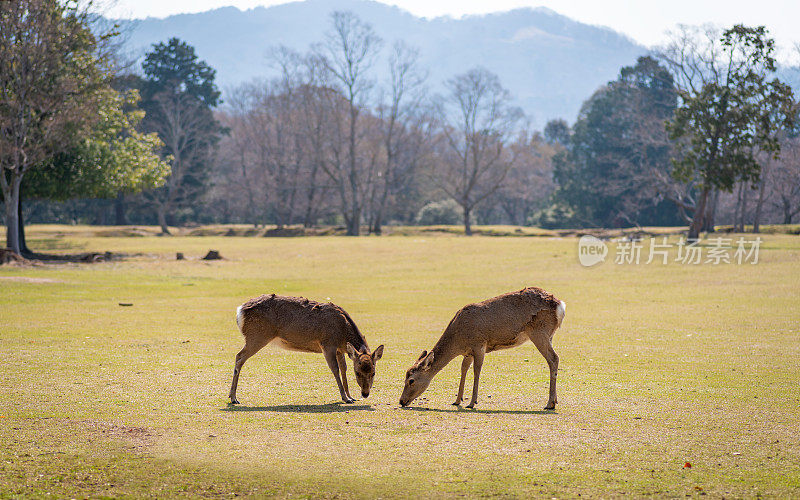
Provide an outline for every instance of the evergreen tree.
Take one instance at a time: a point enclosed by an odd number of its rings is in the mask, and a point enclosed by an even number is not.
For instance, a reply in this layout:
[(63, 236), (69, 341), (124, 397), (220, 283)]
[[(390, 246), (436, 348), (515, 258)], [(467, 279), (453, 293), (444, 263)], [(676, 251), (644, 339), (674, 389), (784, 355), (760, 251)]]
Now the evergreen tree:
[(211, 170), (216, 145), (223, 130), (214, 117), (212, 108), (221, 103), (220, 92), (214, 82), (216, 72), (203, 61), (199, 60), (192, 46), (176, 38), (172, 38), (166, 42), (155, 44), (152, 51), (148, 53), (142, 66), (145, 76), (142, 86), (143, 108), (146, 112), (143, 124), (144, 130), (157, 133), (164, 144), (161, 155), (171, 164), (171, 173), (163, 187), (146, 192), (146, 198), (155, 205), (159, 224), (164, 234), (169, 234), (168, 217), (175, 220), (179, 210), (191, 211), (196, 201), (201, 198), (210, 186), (209, 174)]

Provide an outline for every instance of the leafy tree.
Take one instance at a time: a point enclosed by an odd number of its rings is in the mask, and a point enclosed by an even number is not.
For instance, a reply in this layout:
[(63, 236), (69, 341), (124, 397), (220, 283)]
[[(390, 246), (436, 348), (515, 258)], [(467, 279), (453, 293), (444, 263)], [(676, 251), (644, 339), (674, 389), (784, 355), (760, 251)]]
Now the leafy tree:
[(709, 197), (713, 189), (731, 192), (737, 180), (757, 184), (762, 171), (757, 156), (760, 150), (777, 158), (781, 149), (777, 132), (793, 123), (793, 96), (790, 88), (775, 77), (774, 41), (763, 26), (751, 27), (737, 25), (722, 33), (718, 40), (714, 40), (713, 31), (702, 33), (684, 28), (662, 55), (679, 82), (680, 104), (668, 126), (670, 137), (678, 143), (673, 175), (678, 181), (695, 183), (699, 193), (688, 235), (689, 239), (697, 239), (709, 214)]
[(51, 156), (65, 150), (89, 129), (95, 116), (91, 111), (98, 92), (105, 84), (104, 61), (96, 56), (97, 40), (88, 29), (85, 14), (73, 6), (66, 6), (54, 0), (22, 0), (11, 2), (0, 2), (0, 179), (5, 207), (7, 246), (17, 253), (21, 251), (19, 236), (19, 197), (23, 177), (34, 169), (46, 163)]
[(560, 213), (570, 213), (574, 219), (570, 223), (586, 226), (615, 226), (635, 224), (670, 224), (678, 221), (675, 209), (666, 203), (658, 187), (658, 179), (666, 175), (670, 167), (669, 158), (671, 147), (664, 125), (674, 112), (677, 97), (672, 77), (667, 70), (650, 57), (640, 57), (635, 65), (621, 68), (619, 78), (599, 89), (584, 105), (571, 133), (557, 122), (551, 122), (544, 132), (551, 141), (564, 144), (566, 149), (553, 157), (555, 179), (559, 186), (556, 196), (556, 204), (561, 206)]
[(555, 119), (549, 121), (546, 125), (543, 132), (544, 136), (548, 143), (553, 144), (558, 144), (565, 147), (569, 142), (571, 130), (567, 122), (563, 119)]
[(142, 66), (145, 76), (142, 86), (142, 107), (146, 112), (142, 125), (145, 131), (157, 133), (163, 142), (162, 157), (170, 163), (171, 173), (163, 187), (146, 192), (146, 197), (155, 205), (159, 224), (164, 234), (169, 234), (166, 217), (173, 216), (176, 210), (189, 207), (209, 188), (209, 175), (215, 147), (223, 130), (213, 115), (212, 108), (220, 104), (220, 93), (214, 82), (216, 72), (203, 61), (199, 60), (192, 46), (176, 38), (171, 38), (167, 42), (155, 44), (152, 51), (148, 53)]
[(79, 197), (90, 198), (112, 198), (120, 191), (134, 192), (160, 185), (169, 173), (169, 165), (161, 160), (158, 153), (163, 144), (156, 134), (146, 134), (135, 129), (144, 116), (144, 111), (133, 108), (139, 100), (138, 93), (134, 91), (123, 94), (107, 87), (101, 92), (97, 113), (101, 118), (87, 134), (64, 151), (56, 154), (38, 168), (32, 171), (26, 181), (26, 193), (29, 197), (62, 200)]

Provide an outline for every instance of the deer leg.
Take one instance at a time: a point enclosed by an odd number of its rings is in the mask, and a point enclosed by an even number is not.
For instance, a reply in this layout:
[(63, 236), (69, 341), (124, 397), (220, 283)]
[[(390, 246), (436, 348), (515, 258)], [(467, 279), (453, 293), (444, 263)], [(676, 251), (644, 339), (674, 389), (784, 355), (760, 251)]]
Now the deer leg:
[(327, 363), (333, 374), (338, 386), (342, 400), (346, 403), (352, 403), (355, 401), (346, 394), (340, 376), (337, 358), (337, 349), (335, 348), (330, 349), (325, 347), (323, 352)]
[(337, 359), (338, 365), (340, 372), (341, 379), (345, 394), (349, 399), (353, 399), (350, 395), (349, 390), (346, 371), (347, 371), (346, 359), (343, 352), (337, 351)]
[(463, 400), (463, 395), (464, 391), (466, 374), (472, 362), (472, 356), (466, 355), (463, 358), (461, 368), (461, 375), (458, 393), (457, 398), (453, 405), (459, 406)]
[(248, 359), (254, 355), (269, 342), (270, 339), (266, 340), (262, 338), (254, 341), (253, 337), (245, 337), (245, 345), (237, 354), (235, 358), (235, 364), (233, 377), (229, 395), (231, 404), (240, 404), (236, 396), (239, 377), (243, 365)]
[(547, 405), (544, 409), (554, 409), (557, 402), (556, 387), (556, 383), (559, 359), (552, 346), (551, 341), (549, 336), (533, 334), (531, 339), (539, 351), (545, 359), (548, 365), (550, 373), (549, 388), (549, 395)]
[(472, 409), (477, 402), (479, 379), (485, 352), (485, 346), (481, 346), (480, 348), (473, 351), (473, 357), (474, 363), (473, 370), (474, 372), (473, 389), (471, 400), (467, 407)]

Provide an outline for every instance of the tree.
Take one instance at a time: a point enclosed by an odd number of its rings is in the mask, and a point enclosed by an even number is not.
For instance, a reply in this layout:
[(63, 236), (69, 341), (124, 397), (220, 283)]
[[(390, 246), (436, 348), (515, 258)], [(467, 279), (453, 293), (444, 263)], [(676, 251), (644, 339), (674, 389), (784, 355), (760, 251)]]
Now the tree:
[(534, 210), (541, 208), (554, 191), (552, 159), (555, 154), (556, 148), (553, 144), (549, 144), (537, 133), (522, 131), (518, 136), (508, 147), (513, 150), (516, 160), (507, 174), (506, 181), (499, 189), (496, 196), (498, 204), (505, 214), (510, 223), (516, 225), (524, 225)]
[(699, 193), (688, 235), (689, 239), (697, 239), (710, 213), (709, 197), (714, 189), (730, 192), (737, 181), (758, 183), (762, 168), (756, 156), (760, 150), (777, 157), (781, 150), (776, 131), (791, 126), (793, 98), (791, 89), (776, 78), (768, 79), (775, 75), (774, 43), (763, 26), (753, 28), (737, 25), (718, 36), (713, 29), (702, 30), (683, 27), (660, 55), (675, 77), (679, 93), (679, 105), (667, 128), (671, 138), (676, 141), (677, 154), (673, 162), (673, 177), (683, 182), (695, 182)]
[(656, 225), (674, 223), (677, 217), (673, 208), (664, 202), (665, 195), (658, 179), (668, 176), (670, 166), (669, 159), (672, 147), (664, 126), (666, 120), (672, 116), (676, 105), (676, 92), (670, 73), (650, 57), (640, 57), (635, 65), (621, 68), (619, 78), (600, 88), (583, 106), (571, 133), (554, 122), (544, 131), (552, 137), (551, 142), (564, 143), (567, 150), (554, 158), (554, 173), (559, 186), (556, 195), (556, 203), (567, 207), (576, 224), (586, 226), (612, 226), (650, 224)]
[(556, 145), (567, 146), (569, 143), (571, 132), (569, 125), (564, 119), (555, 119), (547, 122), (543, 132), (544, 136), (548, 143)]
[(22, 178), (32, 169), (44, 163), (53, 154), (62, 151), (91, 124), (91, 115), (86, 109), (103, 83), (102, 61), (98, 60), (93, 53), (97, 41), (87, 28), (83, 14), (76, 8), (64, 6), (54, 0), (26, 0), (11, 2), (0, 2), (0, 168), (0, 179), (5, 207), (7, 246), (16, 252), (20, 252), (18, 209)]
[(62, 200), (79, 197), (94, 198), (112, 198), (119, 192), (135, 192), (161, 185), (169, 172), (169, 165), (161, 160), (158, 153), (163, 144), (155, 133), (145, 134), (136, 129), (145, 113), (134, 107), (139, 99), (137, 91), (121, 94), (110, 87), (98, 92), (97, 113), (100, 118), (86, 135), (63, 151), (54, 155), (36, 169), (32, 170), (26, 179), (26, 192), (29, 197)]
[(441, 110), (445, 140), (440, 163), (434, 171), (435, 180), (442, 190), (462, 207), (465, 235), (472, 235), (471, 224), (471, 214), (475, 206), (493, 194), (502, 185), (509, 170), (514, 163), (515, 155), (506, 145), (523, 116), (520, 109), (512, 106), (509, 92), (502, 86), (497, 76), (483, 68), (475, 68), (465, 73), (457, 76), (447, 82), (449, 92)]
[(0, 2), (0, 182), (6, 211), (7, 245), (16, 252), (23, 251), (24, 233), (21, 218), (21, 188), (24, 177), (31, 195), (60, 199), (78, 194), (105, 195), (109, 189), (136, 188), (158, 184), (167, 168), (153, 157), (153, 150), (159, 146), (157, 137), (140, 134), (134, 128), (142, 114), (126, 109), (135, 102), (136, 94), (123, 96), (112, 89), (113, 70), (111, 44), (114, 31), (95, 36), (90, 28), (92, 17), (89, 11), (72, 4), (46, 0), (27, 0), (15, 2)]
[(400, 42), (396, 42), (389, 60), (390, 78), (386, 100), (378, 108), (379, 129), (382, 148), (382, 167), (371, 187), (371, 204), (370, 233), (380, 234), (387, 205), (390, 195), (396, 195), (406, 188), (416, 172), (419, 164), (426, 154), (428, 139), (431, 129), (432, 119), (425, 104), (425, 80), (427, 75), (419, 67), (419, 51)]
[(781, 151), (781, 159), (773, 167), (769, 173), (771, 189), (773, 196), (771, 202), (773, 206), (781, 211), (783, 217), (782, 222), (786, 224), (791, 224), (794, 217), (800, 213), (800, 136), (789, 136), (783, 140)]
[(214, 82), (215, 71), (198, 58), (193, 47), (176, 38), (172, 38), (166, 42), (155, 44), (142, 65), (145, 76), (142, 91), (143, 100), (142, 106), (146, 113), (142, 126), (146, 131), (157, 133), (165, 145), (161, 155), (170, 163), (171, 173), (164, 186), (147, 192), (146, 196), (155, 205), (159, 224), (163, 234), (169, 234), (167, 217), (173, 215), (176, 209), (189, 207), (209, 187), (208, 176), (215, 147), (223, 130), (212, 114), (212, 108), (220, 104), (220, 93)]
[[(330, 81), (344, 98), (346, 105), (346, 118), (335, 120), (340, 126), (339, 134), (346, 146), (345, 150), (336, 150), (331, 160), (323, 163), (324, 169), (336, 186), (340, 199), (342, 213), (347, 226), (347, 235), (359, 236), (362, 213), (362, 185), (360, 175), (363, 166), (358, 156), (359, 130), (359, 118), (373, 83), (368, 74), (378, 53), (382, 42), (371, 26), (361, 20), (354, 13), (337, 11), (332, 14), (332, 30), (326, 34), (326, 43), (315, 46), (316, 60), (320, 62), (330, 75)], [(336, 109), (335, 102), (331, 108)]]

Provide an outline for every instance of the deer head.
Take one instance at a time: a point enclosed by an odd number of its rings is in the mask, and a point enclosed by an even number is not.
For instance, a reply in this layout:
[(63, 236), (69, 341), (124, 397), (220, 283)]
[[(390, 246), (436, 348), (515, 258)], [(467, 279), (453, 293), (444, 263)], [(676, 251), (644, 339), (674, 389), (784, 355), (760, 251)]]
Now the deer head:
[(364, 398), (368, 397), (373, 383), (375, 372), (375, 364), (382, 356), (384, 347), (382, 344), (370, 354), (366, 345), (362, 346), (360, 350), (356, 350), (349, 342), (346, 347), (348, 355), (353, 362), (357, 382), (360, 387)]
[(435, 374), (431, 367), (434, 360), (434, 352), (423, 351), (418, 359), (411, 368), (407, 371), (405, 381), (404, 389), (399, 402), (402, 406), (406, 406), (419, 396), (426, 390)]

